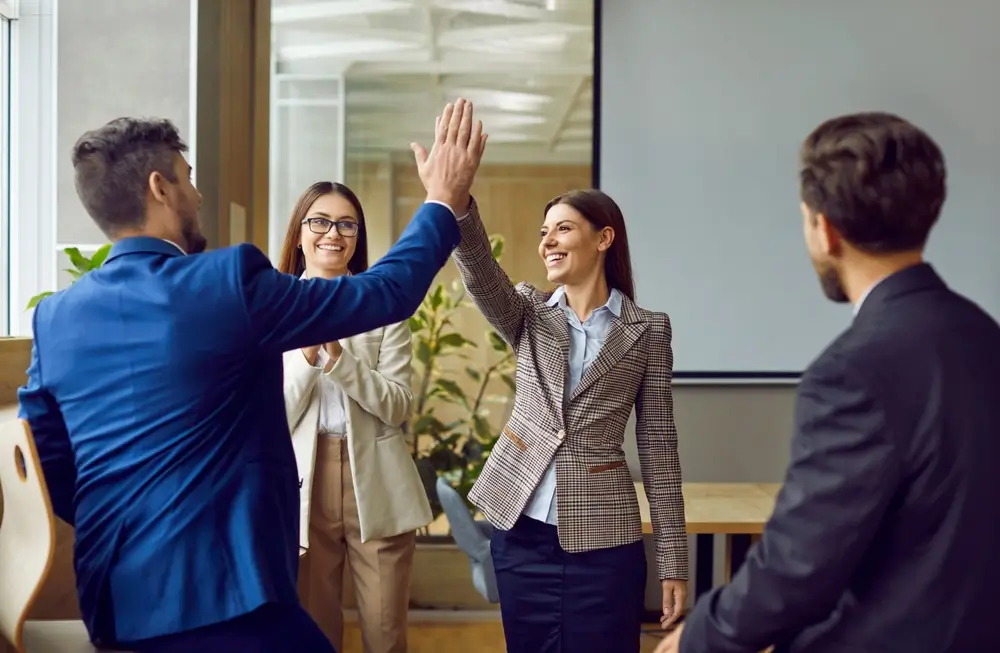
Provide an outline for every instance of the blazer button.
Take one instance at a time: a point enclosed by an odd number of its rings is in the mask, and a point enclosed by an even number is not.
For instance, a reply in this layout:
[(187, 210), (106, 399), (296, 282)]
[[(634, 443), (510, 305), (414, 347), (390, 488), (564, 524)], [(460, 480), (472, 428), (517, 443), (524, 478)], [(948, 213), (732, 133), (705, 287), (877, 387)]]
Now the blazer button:
[(557, 439), (560, 440), (564, 440), (566, 436), (566, 434), (564, 430), (560, 429), (556, 434)]

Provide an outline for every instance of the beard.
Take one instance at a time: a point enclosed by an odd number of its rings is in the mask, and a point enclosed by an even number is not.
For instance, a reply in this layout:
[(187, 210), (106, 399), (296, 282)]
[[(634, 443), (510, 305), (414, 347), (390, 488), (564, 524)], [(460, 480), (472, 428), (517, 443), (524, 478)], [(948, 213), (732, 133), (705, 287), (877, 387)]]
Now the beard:
[(825, 296), (830, 300), (837, 303), (846, 303), (850, 301), (845, 291), (839, 272), (831, 265), (824, 265), (813, 263), (818, 276), (821, 288)]
[(201, 230), (200, 223), (196, 210), (191, 215), (183, 220), (182, 234), (185, 240), (186, 250), (187, 254), (198, 254), (204, 252), (207, 247), (207, 240)]

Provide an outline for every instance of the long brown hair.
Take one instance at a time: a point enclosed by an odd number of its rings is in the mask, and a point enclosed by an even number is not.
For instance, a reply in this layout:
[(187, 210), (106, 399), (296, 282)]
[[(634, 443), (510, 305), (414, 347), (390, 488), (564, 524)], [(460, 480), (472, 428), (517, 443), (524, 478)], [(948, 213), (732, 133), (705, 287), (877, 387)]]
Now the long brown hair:
[(558, 196), (549, 201), (545, 208), (545, 215), (555, 205), (566, 204), (578, 212), (598, 230), (608, 227), (614, 230), (614, 238), (605, 258), (605, 276), (609, 287), (617, 290), (635, 302), (634, 282), (627, 235), (623, 214), (614, 200), (604, 192), (594, 189), (587, 190), (574, 190)]
[(301, 276), (305, 269), (304, 253), (300, 247), (302, 223), (314, 203), (320, 198), (327, 195), (336, 195), (344, 198), (351, 204), (357, 215), (359, 226), (355, 251), (348, 263), (348, 270), (353, 274), (360, 274), (368, 269), (367, 233), (364, 213), (360, 201), (354, 192), (345, 185), (336, 182), (322, 181), (313, 184), (306, 189), (298, 199), (292, 211), (284, 243), (277, 267), (280, 272)]

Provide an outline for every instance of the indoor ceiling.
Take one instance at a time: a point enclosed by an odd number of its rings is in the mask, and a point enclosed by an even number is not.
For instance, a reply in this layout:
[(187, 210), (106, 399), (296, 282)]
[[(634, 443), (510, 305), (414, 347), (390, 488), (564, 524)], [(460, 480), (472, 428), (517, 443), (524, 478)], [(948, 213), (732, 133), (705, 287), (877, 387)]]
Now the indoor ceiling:
[(379, 153), (406, 150), (412, 140), (428, 142), (435, 116), (446, 102), (460, 96), (471, 100), (490, 135), (490, 159), (590, 162), (592, 135), (593, 0), (273, 0), (272, 17), (275, 72), (284, 106), (340, 106), (340, 76), (346, 96), (346, 148), (351, 153)]

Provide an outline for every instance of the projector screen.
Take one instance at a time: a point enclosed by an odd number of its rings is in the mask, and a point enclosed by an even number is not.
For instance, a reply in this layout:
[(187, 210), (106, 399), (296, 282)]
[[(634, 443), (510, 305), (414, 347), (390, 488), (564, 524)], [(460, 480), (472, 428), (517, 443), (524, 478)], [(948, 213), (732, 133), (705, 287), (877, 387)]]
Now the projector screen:
[(949, 195), (939, 224), (932, 233), (927, 258), (950, 285), (1000, 319), (1000, 104), (1000, 1), (962, 0), (946, 3), (915, 0), (842, 0), (838, 2), (685, 0), (605, 0), (597, 6), (595, 182), (619, 202), (627, 221), (640, 305), (669, 313), (674, 329), (675, 368), (678, 378), (773, 378), (797, 376), (852, 319), (852, 307), (830, 303), (822, 295), (803, 243), (797, 176), (797, 152), (804, 137), (824, 119), (848, 112), (880, 110), (896, 113), (926, 130), (944, 150), (949, 174)]

